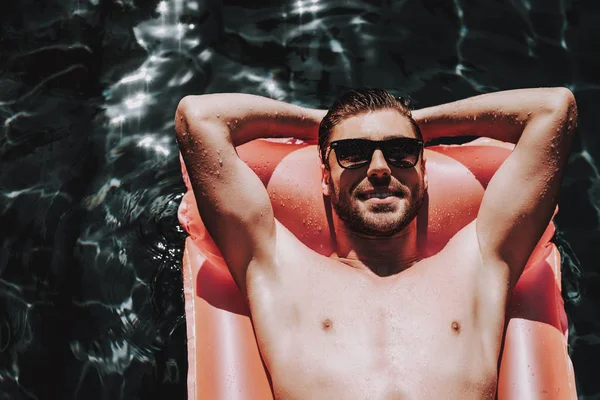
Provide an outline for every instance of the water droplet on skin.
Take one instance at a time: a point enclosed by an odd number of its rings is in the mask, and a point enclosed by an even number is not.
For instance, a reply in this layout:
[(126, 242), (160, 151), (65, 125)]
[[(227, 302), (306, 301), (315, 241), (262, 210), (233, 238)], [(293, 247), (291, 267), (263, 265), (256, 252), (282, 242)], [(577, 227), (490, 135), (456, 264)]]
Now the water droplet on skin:
[(220, 114), (216, 114), (216, 118), (220, 118)]

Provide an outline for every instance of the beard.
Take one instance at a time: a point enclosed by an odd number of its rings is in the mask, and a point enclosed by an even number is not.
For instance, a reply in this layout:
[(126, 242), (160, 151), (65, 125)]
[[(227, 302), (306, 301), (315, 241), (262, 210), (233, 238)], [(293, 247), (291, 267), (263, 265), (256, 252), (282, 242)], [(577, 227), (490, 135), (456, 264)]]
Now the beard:
[(424, 190), (422, 184), (413, 191), (404, 190), (402, 199), (408, 199), (408, 204), (403, 212), (398, 212), (399, 204), (375, 204), (370, 206), (368, 211), (362, 210), (358, 199), (346, 192), (343, 193), (337, 192), (330, 182), (331, 203), (333, 208), (340, 219), (351, 231), (371, 236), (391, 236), (402, 231), (416, 216), (424, 200)]

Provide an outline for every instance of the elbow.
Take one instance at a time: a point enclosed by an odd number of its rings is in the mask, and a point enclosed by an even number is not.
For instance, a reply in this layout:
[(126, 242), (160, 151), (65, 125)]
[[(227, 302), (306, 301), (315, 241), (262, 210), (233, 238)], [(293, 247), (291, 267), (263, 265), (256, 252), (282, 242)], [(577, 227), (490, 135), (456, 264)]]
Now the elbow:
[(194, 120), (198, 119), (202, 119), (201, 110), (203, 109), (200, 98), (202, 96), (190, 96), (188, 95), (181, 99), (177, 107), (176, 112), (176, 119), (175, 121), (176, 127), (180, 124), (192, 119)]
[(181, 99), (176, 109), (175, 117), (175, 121), (174, 121), (177, 138), (180, 139), (189, 133), (189, 126), (188, 122), (190, 118), (190, 115), (194, 107), (193, 106), (194, 101), (193, 96), (187, 96)]
[(562, 117), (566, 117), (567, 120), (576, 123), (577, 117), (577, 106), (575, 97), (573, 93), (570, 89), (562, 87), (552, 89), (553, 91), (551, 98), (551, 108), (552, 112), (558, 114)]
[(176, 115), (179, 116), (184, 116), (188, 114), (193, 107), (194, 97), (195, 96), (184, 96), (179, 102), (176, 111)]
[(176, 136), (180, 144), (186, 142), (190, 137), (191, 130), (196, 135), (201, 133), (204, 129), (199, 128), (204, 125), (202, 124), (209, 119), (209, 115), (207, 111), (208, 107), (206, 105), (205, 96), (185, 96), (178, 104), (175, 115), (175, 124)]
[(551, 124), (558, 130), (549, 130), (548, 133), (557, 134), (564, 136), (571, 137), (576, 132), (578, 117), (577, 106), (575, 97), (570, 89), (562, 87), (546, 89), (544, 93), (538, 110), (535, 114), (535, 118), (540, 118), (548, 121), (552, 121)]
[(557, 103), (558, 118), (562, 123), (563, 131), (567, 137), (572, 138), (575, 134), (578, 124), (578, 111), (575, 97), (571, 90), (564, 88), (558, 88)]
[(179, 119), (181, 118), (185, 120), (202, 121), (209, 119), (215, 115), (213, 108), (215, 100), (212, 95), (188, 95), (181, 99), (176, 110), (176, 118)]

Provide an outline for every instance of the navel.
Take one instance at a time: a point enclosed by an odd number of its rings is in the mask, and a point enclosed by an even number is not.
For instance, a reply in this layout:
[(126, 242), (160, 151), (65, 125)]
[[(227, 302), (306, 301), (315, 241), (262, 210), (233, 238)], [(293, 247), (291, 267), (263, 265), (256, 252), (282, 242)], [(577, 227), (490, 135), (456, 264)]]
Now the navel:
[(331, 319), (327, 318), (322, 321), (322, 329), (325, 331), (330, 331), (333, 327), (333, 323)]
[(456, 321), (453, 321), (451, 325), (451, 330), (452, 328), (453, 333), (458, 334), (460, 333), (461, 328), (460, 324)]

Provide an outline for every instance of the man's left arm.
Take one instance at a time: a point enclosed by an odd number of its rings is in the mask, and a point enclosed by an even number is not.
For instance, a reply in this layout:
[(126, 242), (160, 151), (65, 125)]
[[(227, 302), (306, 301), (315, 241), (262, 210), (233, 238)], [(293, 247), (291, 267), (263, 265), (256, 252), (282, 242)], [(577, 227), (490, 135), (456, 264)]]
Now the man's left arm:
[(516, 283), (530, 255), (550, 220), (557, 204), (560, 187), (577, 124), (577, 108), (573, 94), (566, 88), (549, 88), (506, 91), (476, 97), (414, 112), (414, 117), (420, 125), (425, 141), (436, 137), (469, 135), (489, 137), (517, 144), (515, 148), (490, 181), (484, 195), (477, 218), (476, 227), (480, 250), (484, 263), (498, 265), (507, 273), (512, 288)]

